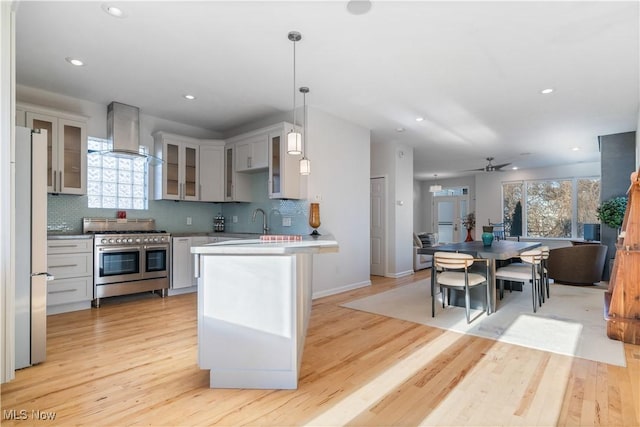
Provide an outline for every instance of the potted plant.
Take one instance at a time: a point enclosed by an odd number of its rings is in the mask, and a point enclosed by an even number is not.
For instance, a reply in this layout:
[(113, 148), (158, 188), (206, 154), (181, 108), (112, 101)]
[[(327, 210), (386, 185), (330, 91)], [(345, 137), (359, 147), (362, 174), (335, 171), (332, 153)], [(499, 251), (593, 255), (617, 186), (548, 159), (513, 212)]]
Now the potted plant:
[(627, 197), (623, 196), (619, 196), (610, 199), (602, 203), (600, 207), (597, 208), (597, 217), (602, 223), (617, 230), (622, 226), (627, 204)]
[[(610, 199), (602, 203), (600, 207), (597, 208), (597, 216), (600, 221), (607, 226), (616, 229), (616, 240), (620, 234), (620, 228), (621, 228), (626, 210), (627, 201), (627, 197), (623, 196), (619, 196)], [(614, 257), (609, 259), (609, 273), (613, 270)], [(612, 252), (610, 247), (610, 253)]]

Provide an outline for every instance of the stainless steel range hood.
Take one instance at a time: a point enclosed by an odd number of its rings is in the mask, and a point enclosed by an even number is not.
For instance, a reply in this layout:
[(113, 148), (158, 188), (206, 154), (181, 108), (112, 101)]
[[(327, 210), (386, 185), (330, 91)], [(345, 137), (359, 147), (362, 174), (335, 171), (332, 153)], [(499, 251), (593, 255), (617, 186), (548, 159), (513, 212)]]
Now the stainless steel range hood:
[(139, 144), (140, 139), (139, 130), (139, 108), (117, 102), (113, 102), (108, 105), (107, 116), (107, 138), (113, 146), (109, 153), (103, 153), (118, 156), (145, 156), (144, 153), (140, 153)]

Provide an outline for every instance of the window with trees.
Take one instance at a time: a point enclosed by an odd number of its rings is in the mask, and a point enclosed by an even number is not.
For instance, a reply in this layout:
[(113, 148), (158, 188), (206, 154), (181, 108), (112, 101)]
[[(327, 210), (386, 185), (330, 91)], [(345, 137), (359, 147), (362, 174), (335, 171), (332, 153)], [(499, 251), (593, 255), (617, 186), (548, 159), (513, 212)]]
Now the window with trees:
[(597, 209), (600, 198), (600, 178), (574, 178), (572, 179), (542, 180), (503, 183), (503, 219), (506, 234), (510, 236), (520, 236), (540, 238), (582, 238), (584, 234), (584, 223), (599, 223), (597, 216)]

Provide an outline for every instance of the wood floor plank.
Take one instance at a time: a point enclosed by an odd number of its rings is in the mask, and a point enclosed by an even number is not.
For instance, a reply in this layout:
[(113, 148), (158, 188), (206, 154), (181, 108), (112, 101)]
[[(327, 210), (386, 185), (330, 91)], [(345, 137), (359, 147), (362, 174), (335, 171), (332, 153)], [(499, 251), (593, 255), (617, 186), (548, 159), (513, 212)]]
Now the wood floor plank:
[(255, 425), (270, 426), (321, 425), (411, 426), (416, 425), (503, 425), (640, 426), (640, 348), (625, 344), (627, 367), (619, 367), (502, 343), (341, 307), (345, 302), (429, 278), (428, 269), (400, 279), (372, 277), (372, 286), (314, 300), (297, 390), (252, 390), (210, 389), (208, 372), (197, 367), (196, 294), (180, 295), (163, 299), (151, 295), (124, 301), (105, 299), (101, 308), (48, 316), (47, 362), (17, 372), (16, 380), (1, 386), (2, 426), (35, 425), (11, 418), (12, 411), (55, 412), (55, 419), (46, 421), (47, 425), (121, 426), (126, 425), (188, 426), (193, 425)]

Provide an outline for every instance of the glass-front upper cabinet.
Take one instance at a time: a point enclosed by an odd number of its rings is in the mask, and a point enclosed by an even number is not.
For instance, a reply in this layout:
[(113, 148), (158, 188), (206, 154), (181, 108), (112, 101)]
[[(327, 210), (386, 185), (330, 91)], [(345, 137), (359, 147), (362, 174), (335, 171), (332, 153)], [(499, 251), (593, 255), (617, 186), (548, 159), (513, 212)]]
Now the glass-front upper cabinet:
[(300, 199), (305, 197), (306, 191), (302, 193), (301, 177), (299, 173), (299, 161), (303, 155), (292, 155), (287, 153), (286, 140), (288, 129), (291, 129), (291, 124), (284, 123), (269, 130), (269, 198), (276, 199)]
[(235, 158), (237, 146), (232, 143), (225, 146), (225, 201), (248, 202), (252, 201), (251, 192), (251, 175), (237, 172), (235, 168)]
[(26, 126), (35, 129), (43, 129), (47, 131), (47, 184), (49, 193), (58, 193), (82, 195), (86, 193), (86, 180), (87, 142), (86, 121), (80, 120), (74, 120), (36, 112), (26, 111)]
[(155, 199), (197, 201), (199, 188), (199, 145), (194, 142), (188, 141), (186, 137), (182, 137), (161, 132), (154, 133), (155, 155), (162, 159), (162, 163), (156, 167)]

